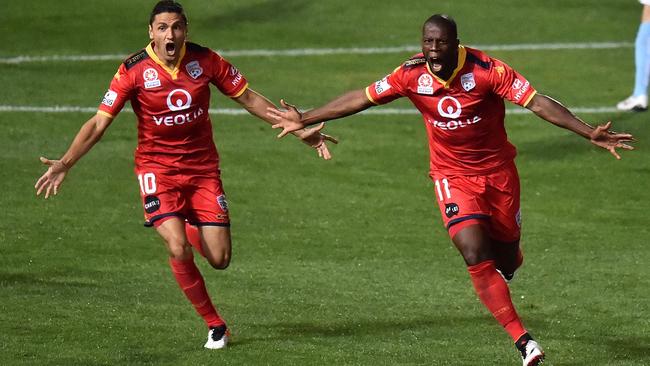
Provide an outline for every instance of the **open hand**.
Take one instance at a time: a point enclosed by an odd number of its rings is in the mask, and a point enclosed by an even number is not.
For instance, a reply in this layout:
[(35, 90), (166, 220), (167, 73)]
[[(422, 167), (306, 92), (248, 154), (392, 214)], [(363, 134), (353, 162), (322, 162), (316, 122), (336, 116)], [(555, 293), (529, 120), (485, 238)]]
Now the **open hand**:
[(273, 129), (281, 128), (283, 129), (277, 138), (281, 138), (289, 133), (293, 133), (306, 144), (316, 149), (319, 156), (327, 160), (331, 159), (331, 154), (327, 146), (326, 141), (338, 143), (336, 138), (320, 132), (324, 126), (324, 122), (313, 128), (305, 128), (305, 124), (301, 123), (302, 115), (299, 111), (296, 106), (290, 104), (281, 99), (280, 104), (286, 110), (281, 110), (274, 108), (267, 108), (267, 116), (277, 122), (271, 125)]
[(282, 128), (283, 130), (277, 137), (279, 138), (283, 137), (291, 132), (299, 130), (305, 127), (301, 121), (302, 115), (295, 106), (287, 103), (281, 98), (280, 103), (285, 109), (285, 111), (274, 108), (267, 108), (267, 116), (277, 121), (272, 126), (273, 129)]
[(329, 141), (336, 144), (339, 143), (337, 139), (329, 135), (320, 132), (324, 126), (323, 122), (316, 127), (312, 128), (307, 128), (300, 130), (296, 131), (296, 136), (300, 138), (304, 143), (316, 149), (319, 156), (326, 160), (331, 159), (331, 154), (327, 146), (326, 141)]
[(44, 157), (40, 157), (40, 161), (44, 164), (48, 166), (48, 170), (39, 178), (35, 185), (36, 193), (37, 197), (41, 192), (45, 191), (45, 200), (51, 195), (57, 195), (59, 187), (63, 181), (69, 169), (61, 160), (51, 160)]
[(632, 142), (636, 141), (631, 134), (623, 133), (618, 133), (608, 130), (611, 126), (611, 121), (608, 121), (606, 124), (597, 126), (590, 134), (590, 140), (592, 144), (606, 149), (615, 157), (620, 160), (621, 158), (615, 148), (619, 148), (627, 150), (634, 150), (634, 147), (627, 144), (624, 142)]

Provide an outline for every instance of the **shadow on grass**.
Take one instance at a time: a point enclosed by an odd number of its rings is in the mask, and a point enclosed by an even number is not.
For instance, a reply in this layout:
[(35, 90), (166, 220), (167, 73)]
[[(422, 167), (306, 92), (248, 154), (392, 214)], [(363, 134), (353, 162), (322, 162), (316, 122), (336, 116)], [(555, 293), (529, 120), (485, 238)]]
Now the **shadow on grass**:
[[(622, 365), (628, 365), (632, 366), (637, 365), (641, 366), (650, 365), (650, 337), (646, 336), (642, 337), (635, 336), (625, 337), (615, 336), (608, 337), (606, 336), (590, 337), (579, 338), (578, 341), (588, 344), (588, 348), (600, 349), (604, 348), (603, 352), (606, 356), (608, 361)], [(552, 358), (548, 359), (555, 364), (566, 366), (591, 366), (595, 364), (593, 356), (584, 360), (568, 362), (558, 360), (556, 364)], [(575, 338), (569, 341), (575, 341)], [(604, 365), (610, 363), (601, 363)]]
[(608, 353), (614, 356), (613, 358), (619, 360), (644, 361), (639, 364), (646, 365), (650, 365), (650, 336), (646, 335), (641, 337), (637, 336), (609, 338), (591, 338), (590, 340), (594, 345), (603, 344), (607, 347)]
[(97, 288), (97, 285), (93, 280), (85, 278), (91, 278), (95, 276), (94, 274), (84, 274), (85, 279), (75, 278), (70, 278), (69, 275), (49, 273), (20, 273), (0, 272), (0, 285), (5, 286), (38, 287), (54, 287), (58, 288), (63, 287), (90, 288)]
[(360, 320), (323, 324), (317, 324), (309, 322), (287, 322), (263, 324), (257, 324), (260, 328), (273, 330), (272, 332), (260, 337), (236, 337), (231, 345), (240, 346), (251, 343), (267, 341), (280, 335), (282, 339), (299, 340), (310, 340), (316, 337), (334, 338), (341, 337), (371, 336), (380, 338), (393, 337), (398, 333), (405, 332), (413, 332), (440, 331), (446, 333), (451, 332), (455, 329), (466, 329), (478, 324), (485, 325), (494, 321), (486, 315), (478, 314), (474, 316), (453, 317), (449, 316), (434, 316), (423, 318), (419, 318), (387, 320)]

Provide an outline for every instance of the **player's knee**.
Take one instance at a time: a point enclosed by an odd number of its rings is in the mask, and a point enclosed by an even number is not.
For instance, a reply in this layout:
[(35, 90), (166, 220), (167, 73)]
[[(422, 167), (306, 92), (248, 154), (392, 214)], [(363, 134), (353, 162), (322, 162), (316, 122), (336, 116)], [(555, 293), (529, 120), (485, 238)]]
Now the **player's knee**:
[(229, 266), (230, 262), (230, 256), (226, 253), (219, 253), (219, 254), (207, 256), (208, 261), (211, 266), (215, 269), (219, 270), (223, 270), (227, 268)]
[(476, 265), (488, 259), (486, 255), (482, 253), (478, 250), (467, 250), (462, 253), (462, 254), (465, 261), (468, 266)]
[(184, 239), (179, 237), (180, 238), (172, 238), (167, 241), (167, 247), (170, 258), (171, 257), (178, 260), (186, 260), (192, 258), (192, 253), (191, 248), (186, 243)]

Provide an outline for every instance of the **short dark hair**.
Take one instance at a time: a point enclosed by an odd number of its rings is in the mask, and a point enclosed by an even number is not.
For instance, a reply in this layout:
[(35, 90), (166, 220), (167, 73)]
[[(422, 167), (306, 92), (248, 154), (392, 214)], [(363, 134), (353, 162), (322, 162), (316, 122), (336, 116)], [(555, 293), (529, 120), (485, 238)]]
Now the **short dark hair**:
[(188, 24), (182, 5), (175, 1), (171, 0), (161, 0), (156, 4), (151, 12), (150, 16), (149, 25), (152, 25), (154, 20), (155, 16), (161, 13), (175, 13), (180, 14), (186, 26)]
[(448, 15), (444, 14), (434, 14), (425, 21), (423, 27), (429, 24), (445, 27), (454, 38), (458, 38), (457, 29), (457, 25), (454, 19)]

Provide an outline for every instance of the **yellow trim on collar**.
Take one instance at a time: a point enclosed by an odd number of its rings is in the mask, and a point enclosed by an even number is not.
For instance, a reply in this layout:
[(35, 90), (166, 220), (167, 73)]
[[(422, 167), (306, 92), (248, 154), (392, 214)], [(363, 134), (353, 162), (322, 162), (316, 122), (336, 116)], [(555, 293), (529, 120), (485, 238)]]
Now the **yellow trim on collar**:
[(164, 70), (170, 74), (173, 80), (177, 80), (180, 65), (185, 55), (186, 51), (186, 46), (184, 42), (180, 51), (180, 56), (175, 64), (173, 69), (168, 67), (156, 54), (152, 46), (154, 42), (150, 42), (148, 46), (146, 47), (146, 51), (149, 56), (155, 62), (161, 66)]
[(434, 74), (429, 65), (426, 61), (426, 68), (429, 73), (445, 88), (449, 88), (450, 85), (460, 70), (461, 70), (465, 63), (466, 57), (466, 51), (465, 46), (459, 45), (458, 50), (458, 62), (457, 66), (454, 70), (450, 78), (446, 81)]

